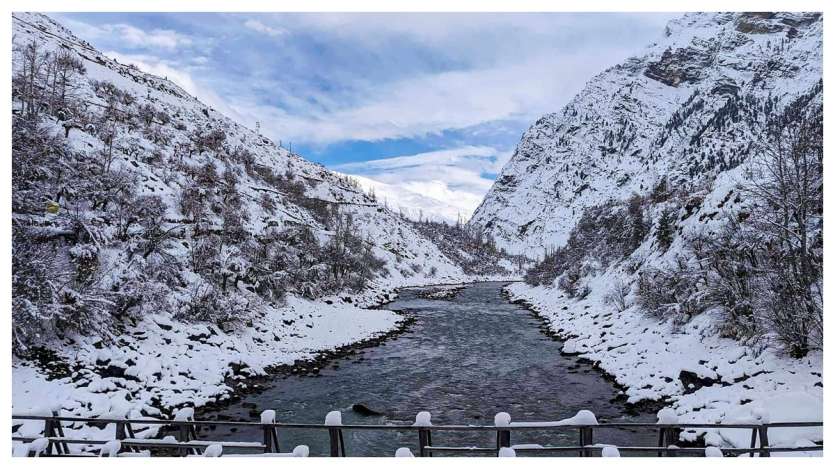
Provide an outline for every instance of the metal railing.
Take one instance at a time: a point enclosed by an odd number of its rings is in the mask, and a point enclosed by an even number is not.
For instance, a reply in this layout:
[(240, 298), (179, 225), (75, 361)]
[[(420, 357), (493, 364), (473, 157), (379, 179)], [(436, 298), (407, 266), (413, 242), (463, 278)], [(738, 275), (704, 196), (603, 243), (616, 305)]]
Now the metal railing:
[[(823, 451), (823, 444), (798, 447), (774, 447), (769, 445), (768, 429), (811, 427), (822, 427), (824, 422), (716, 423), (607, 423), (581, 424), (546, 422), (526, 423), (522, 422), (504, 425), (430, 425), (427, 419), (411, 424), (394, 425), (374, 424), (341, 424), (341, 414), (323, 424), (275, 422), (274, 418), (258, 422), (244, 421), (177, 419), (163, 420), (157, 419), (99, 418), (63, 416), (54, 411), (52, 415), (12, 415), (13, 421), (36, 420), (44, 422), (43, 434), (36, 436), (13, 436), (11, 440), (27, 443), (46, 439), (46, 445), (37, 451), (27, 451), (27, 455), (58, 456), (95, 455), (91, 450), (73, 454), (68, 445), (103, 446), (112, 441), (119, 441), (121, 450), (129, 453), (144, 450), (154, 450), (170, 455), (197, 455), (212, 445), (220, 445), (224, 448), (253, 450), (266, 453), (280, 453), (278, 430), (311, 429), (327, 431), (330, 445), (330, 456), (343, 458), (346, 454), (343, 431), (381, 431), (414, 432), (417, 437), (418, 455), (422, 457), (445, 454), (497, 455), (500, 448), (513, 448), (515, 453), (544, 453), (548, 454), (573, 453), (581, 457), (599, 456), (605, 447), (613, 445), (595, 444), (595, 432), (601, 429), (647, 430), (658, 433), (658, 446), (618, 446), (618, 452), (661, 456), (678, 455), (705, 455), (705, 448), (675, 446), (679, 433), (686, 429), (730, 429), (751, 430), (750, 448), (728, 447), (717, 448), (725, 455), (736, 456), (747, 453), (751, 456), (769, 457), (772, 453), (792, 452)], [(245, 441), (239, 442), (199, 440), (197, 435), (200, 426), (228, 426), (261, 428), (263, 437), (260, 441)], [(511, 434), (527, 431), (541, 431), (576, 432), (578, 444), (573, 446), (511, 445)], [(436, 446), (431, 443), (433, 434), (448, 432), (483, 432), (496, 434), (496, 445), (492, 447), (464, 446)], [(108, 441), (66, 437), (63, 425), (67, 422), (79, 422), (100, 427), (115, 423), (114, 438)], [(175, 437), (166, 439), (137, 438), (134, 428), (156, 426)]]

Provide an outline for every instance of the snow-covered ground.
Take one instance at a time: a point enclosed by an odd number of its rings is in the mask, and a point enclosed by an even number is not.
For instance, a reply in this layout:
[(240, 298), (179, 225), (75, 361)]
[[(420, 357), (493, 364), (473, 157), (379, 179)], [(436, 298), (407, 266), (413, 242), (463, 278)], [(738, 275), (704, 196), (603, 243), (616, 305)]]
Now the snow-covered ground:
[[(415, 231), (410, 224), (343, 177), (304, 159), (203, 104), (170, 81), (116, 61), (75, 37), (69, 30), (44, 15), (19, 12), (14, 15), (15, 47), (35, 41), (48, 52), (70, 48), (85, 67), (73, 84), (75, 98), (85, 101), (91, 115), (108, 104), (97, 92), (97, 83), (108, 83), (131, 98), (120, 106), (124, 114), (136, 113), (140, 105), (152, 106), (169, 116), (170, 122), (151, 126), (165, 136), (156, 142), (139, 126), (118, 123), (119, 145), (114, 145), (112, 169), (136, 176), (136, 193), (160, 198), (166, 208), (164, 220), (172, 225), (191, 223), (179, 204), (184, 190), (194, 185), (183, 168), (210, 163), (239, 177), (236, 190), (241, 200), (241, 211), (250, 215), (242, 226), (249, 236), (269, 238), (276, 231), (299, 226), (311, 228), (318, 243), (324, 244), (335, 235), (303, 201), (317, 200), (352, 217), (354, 230), (386, 266), (360, 294), (340, 294), (311, 301), (289, 294), (285, 302), (256, 296), (244, 280), (229, 290), (247, 300), (247, 318), (233, 330), (178, 316), (174, 304), (188, 299), (190, 288), (169, 284), (161, 285), (167, 300), (162, 306), (140, 305), (141, 313), (131, 315), (103, 337), (61, 331), (60, 337), (38, 343), (55, 355), (42, 360), (15, 358), (13, 364), (13, 413), (43, 413), (52, 409), (79, 416), (134, 415), (158, 415), (173, 408), (205, 405), (231, 396), (236, 381), (245, 386), (245, 377), (265, 374), (268, 367), (314, 357), (318, 351), (336, 348), (384, 334), (396, 328), (402, 317), (391, 311), (368, 309), (392, 299), (395, 288), (481, 280), (466, 274), (431, 241)], [(145, 274), (146, 266), (130, 258), (128, 247), (118, 242), (107, 214), (90, 210), (84, 215), (100, 225), (99, 270), (108, 287)], [(69, 151), (95, 159), (106, 149), (94, 126), (73, 127), (64, 140)], [(205, 283), (195, 271), (188, 270), (189, 247), (195, 244), (185, 233), (166, 247), (167, 264), (176, 259), (180, 277), (191, 288)], [(223, 152), (185, 151), (195, 131), (222, 129), (226, 136)], [(277, 190), (264, 175), (264, 168), (279, 176), (290, 174), (300, 186), (304, 197)], [(62, 204), (58, 214), (13, 214), (27, 223), (57, 226), (69, 209)], [(59, 120), (45, 115), (42, 124), (49, 135), (66, 135)], [(30, 421), (16, 431), (22, 436), (40, 432), (43, 425)], [(245, 150), (251, 154), (250, 168), (226, 154)], [(70, 430), (72, 436), (113, 435), (106, 430)], [(213, 214), (207, 223), (217, 230), (222, 222)], [(232, 261), (242, 246), (231, 246)], [(56, 370), (67, 367), (71, 375), (60, 373), (56, 380)], [(273, 209), (264, 208), (264, 197), (272, 201)], [(214, 195), (217, 184), (205, 190)], [(148, 158), (156, 151), (162, 158)]]
[[(565, 340), (564, 352), (578, 355), (594, 362), (620, 385), (629, 403), (664, 400), (677, 415), (680, 423), (697, 422), (701, 423), (823, 421), (822, 353), (816, 352), (802, 359), (788, 358), (767, 347), (760, 350), (742, 345), (737, 341), (720, 337), (714, 326), (717, 322), (705, 314), (682, 326), (656, 321), (633, 307), (620, 312), (605, 304), (602, 295), (594, 293), (607, 291), (605, 285), (613, 279), (601, 276), (591, 280), (591, 295), (581, 300), (569, 298), (555, 287), (533, 287), (519, 282), (505, 287), (511, 299), (524, 302), (550, 323), (550, 328)], [(806, 446), (809, 441), (823, 440), (822, 427), (769, 429), (771, 446)], [(750, 430), (724, 430), (703, 432), (687, 431), (681, 438), (692, 441), (702, 434), (709, 445), (747, 447), (750, 443)]]
[[(397, 328), (404, 317), (390, 310), (369, 308), (394, 300), (396, 284), (367, 289), (363, 294), (331, 296), (315, 302), (291, 297), (283, 307), (273, 308), (246, 328), (228, 332), (207, 324), (186, 324), (174, 321), (166, 314), (151, 315), (125, 331), (114, 344), (103, 345), (98, 337), (74, 337), (76, 344), (61, 360), (70, 364), (71, 376), (53, 379), (36, 363), (15, 358), (12, 369), (14, 414), (49, 415), (52, 410), (60, 410), (62, 414), (88, 417), (165, 416), (166, 411), (183, 407), (202, 406), (224, 400), (247, 388), (246, 378), (267, 375), (269, 367), (313, 358), (319, 353), (383, 335)], [(79, 425), (68, 430), (68, 435), (96, 439), (112, 439), (114, 428), (100, 429)], [(43, 424), (36, 421), (15, 421), (24, 425), (14, 433), (19, 436), (37, 436), (43, 432)], [(456, 281), (500, 280), (496, 278), (461, 277)]]

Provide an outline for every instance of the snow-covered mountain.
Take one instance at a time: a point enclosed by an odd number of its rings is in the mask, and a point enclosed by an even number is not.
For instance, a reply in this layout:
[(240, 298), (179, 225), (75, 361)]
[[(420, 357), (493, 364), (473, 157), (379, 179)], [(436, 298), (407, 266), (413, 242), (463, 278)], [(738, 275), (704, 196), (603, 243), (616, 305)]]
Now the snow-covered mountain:
[(470, 221), (493, 234), (498, 244), (511, 251), (542, 255), (543, 250), (564, 245), (584, 209), (612, 198), (622, 200), (634, 193), (645, 195), (665, 176), (672, 184), (711, 177), (740, 165), (751, 153), (751, 134), (764, 124), (766, 114), (777, 111), (820, 84), (822, 73), (822, 16), (817, 13), (692, 13), (670, 22), (661, 38), (641, 55), (600, 73), (559, 112), (541, 117), (523, 136), (515, 152)]
[[(822, 421), (822, 271), (823, 253), (822, 16), (815, 13), (697, 13), (672, 21), (659, 41), (640, 55), (597, 75), (561, 112), (544, 116), (530, 128), (469, 223), (485, 228), (507, 250), (541, 255), (542, 261), (528, 271), (525, 281), (505, 288), (511, 297), (537, 310), (564, 344), (563, 352), (589, 359), (612, 376), (629, 402), (664, 401), (674, 412), (670, 415), (680, 422), (729, 421)], [(692, 429), (681, 436), (686, 441), (701, 439), (708, 445), (747, 445), (750, 434)], [(770, 444), (794, 445), (823, 439), (820, 428), (776, 432)]]
[[(451, 283), (479, 278), (478, 266), (489, 265), (491, 274), (510, 273), (511, 261), (497, 259), (498, 252), (479, 265), (481, 245), (470, 256), (447, 237), (442, 248), (409, 221), (364, 192), (357, 181), (306, 160), (210, 108), (172, 82), (111, 59), (44, 14), (16, 12), (13, 16), (13, 292), (14, 408), (18, 411), (35, 409), (47, 401), (68, 411), (88, 415), (158, 413), (185, 404), (200, 405), (227, 397), (241, 383), (233, 376), (263, 374), (270, 365), (285, 364), (390, 331), (404, 319), (391, 311), (364, 309), (385, 302), (396, 287)], [(450, 257), (467, 259), (466, 268)]]

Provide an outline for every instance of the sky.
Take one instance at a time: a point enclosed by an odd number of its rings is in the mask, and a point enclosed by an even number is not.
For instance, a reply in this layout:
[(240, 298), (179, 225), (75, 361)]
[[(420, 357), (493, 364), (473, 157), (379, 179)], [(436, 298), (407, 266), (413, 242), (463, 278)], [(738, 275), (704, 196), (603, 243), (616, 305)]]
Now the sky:
[(662, 35), (665, 24), (675, 15), (655, 13), (443, 13), (437, 14), (287, 13), (64, 13), (51, 15), (110, 57), (172, 80), (213, 108), (253, 129), (258, 121), (262, 133), (304, 157), (339, 172), (354, 175), (367, 190), (373, 187), (378, 197), (412, 215), (450, 220), (467, 219), (478, 205), (527, 128), (542, 115), (560, 110), (594, 75), (640, 52)]

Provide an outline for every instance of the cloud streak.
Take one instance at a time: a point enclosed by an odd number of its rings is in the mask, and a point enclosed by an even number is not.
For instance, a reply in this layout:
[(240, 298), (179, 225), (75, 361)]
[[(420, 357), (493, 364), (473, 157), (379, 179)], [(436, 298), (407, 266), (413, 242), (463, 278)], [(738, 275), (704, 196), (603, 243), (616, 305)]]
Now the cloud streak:
[(288, 33), (286, 29), (276, 28), (266, 25), (260, 21), (253, 19), (249, 19), (244, 22), (244, 26), (254, 31), (273, 37), (277, 37), (282, 36)]

